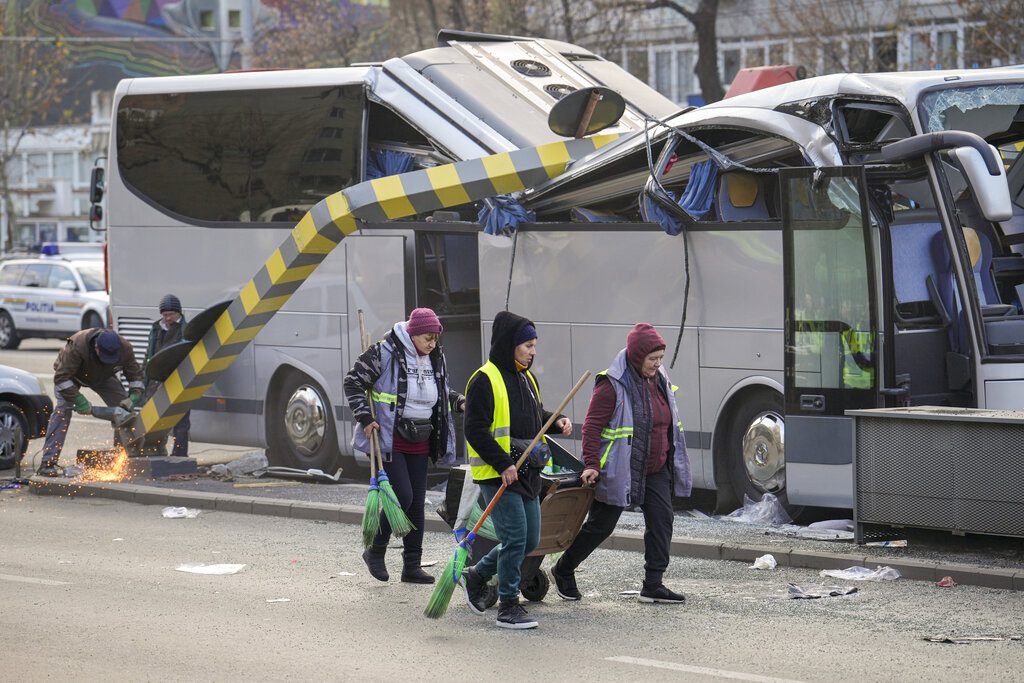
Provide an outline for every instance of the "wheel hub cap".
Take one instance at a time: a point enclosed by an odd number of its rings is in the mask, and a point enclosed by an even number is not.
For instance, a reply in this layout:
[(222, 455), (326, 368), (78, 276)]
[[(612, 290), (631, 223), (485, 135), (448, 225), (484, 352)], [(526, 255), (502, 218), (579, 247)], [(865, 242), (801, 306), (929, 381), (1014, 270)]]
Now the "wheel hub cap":
[(326, 410), (322, 399), (316, 390), (307, 385), (299, 387), (288, 400), (285, 411), (285, 425), (287, 434), (290, 440), (301, 453), (308, 455), (314, 455), (323, 444), (326, 432)]
[(742, 441), (743, 460), (748, 478), (759, 490), (766, 492), (776, 492), (782, 490), (785, 486), (784, 421), (781, 415), (773, 412), (766, 412), (755, 417), (747, 428)]
[(11, 415), (0, 416), (0, 455), (7, 456), (18, 456), (17, 450), (22, 438), (21, 427)]

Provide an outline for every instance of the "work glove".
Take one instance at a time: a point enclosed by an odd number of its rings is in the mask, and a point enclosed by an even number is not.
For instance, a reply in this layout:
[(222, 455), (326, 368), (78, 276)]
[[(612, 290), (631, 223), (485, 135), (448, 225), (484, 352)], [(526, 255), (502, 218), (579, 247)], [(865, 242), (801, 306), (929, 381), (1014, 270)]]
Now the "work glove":
[(79, 393), (74, 400), (74, 410), (78, 413), (87, 415), (91, 413), (92, 406), (88, 400), (83, 394)]
[(128, 397), (120, 402), (119, 406), (125, 410), (131, 411), (141, 403), (141, 393), (133, 391), (129, 395)]

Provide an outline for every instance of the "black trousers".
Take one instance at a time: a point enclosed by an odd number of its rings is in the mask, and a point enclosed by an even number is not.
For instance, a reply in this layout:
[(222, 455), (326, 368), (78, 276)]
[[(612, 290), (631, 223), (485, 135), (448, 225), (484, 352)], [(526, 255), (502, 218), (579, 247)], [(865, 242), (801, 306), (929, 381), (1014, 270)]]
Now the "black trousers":
[[(669, 553), (674, 517), (672, 507), (670, 474), (667, 466), (660, 471), (647, 475), (644, 502), (641, 506), (645, 521), (644, 543), (645, 547), (645, 586), (654, 587), (661, 584), (663, 575), (669, 564)], [(557, 565), (557, 572), (570, 573), (611, 535), (624, 508), (610, 505), (594, 500), (587, 519), (570, 548), (564, 552)]]
[[(406, 566), (419, 567), (421, 561), (425, 519), (425, 495), (429, 455), (408, 455), (393, 451), (391, 462), (385, 463), (385, 471), (402, 508), (415, 528), (403, 538), (403, 559)], [(380, 524), (379, 531), (372, 544), (371, 551), (383, 555), (386, 551), (392, 532), (391, 527), (383, 511), (380, 516)]]

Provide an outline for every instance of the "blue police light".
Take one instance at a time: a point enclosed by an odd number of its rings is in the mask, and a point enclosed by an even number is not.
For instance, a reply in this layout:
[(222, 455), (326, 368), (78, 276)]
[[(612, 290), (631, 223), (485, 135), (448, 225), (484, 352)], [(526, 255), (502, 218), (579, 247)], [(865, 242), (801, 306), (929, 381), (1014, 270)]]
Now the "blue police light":
[(41, 248), (40, 255), (49, 256), (55, 256), (60, 254), (59, 246), (54, 243), (44, 243)]

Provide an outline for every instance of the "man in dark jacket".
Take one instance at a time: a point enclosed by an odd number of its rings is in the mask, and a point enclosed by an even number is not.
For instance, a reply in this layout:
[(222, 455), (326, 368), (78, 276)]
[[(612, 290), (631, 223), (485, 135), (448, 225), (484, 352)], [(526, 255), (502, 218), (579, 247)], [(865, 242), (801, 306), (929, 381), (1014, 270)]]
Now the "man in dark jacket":
[[(148, 366), (153, 356), (165, 348), (181, 341), (186, 324), (180, 301), (174, 294), (167, 294), (160, 300), (159, 309), (161, 318), (152, 324), (148, 341), (144, 367)], [(174, 442), (171, 453), (173, 457), (188, 457), (188, 437), (190, 426), (190, 411), (186, 411), (172, 430)], [(151, 396), (159, 386), (159, 382), (149, 380), (146, 395)]]
[[(120, 406), (129, 410), (140, 404), (144, 385), (142, 372), (135, 358), (130, 342), (114, 331), (102, 328), (81, 330), (68, 339), (54, 363), (54, 389), (57, 400), (47, 428), (42, 461), (37, 474), (45, 476), (63, 476), (58, 462), (70, 423), (72, 409), (81, 414), (91, 414), (91, 404), (81, 391), (81, 387), (87, 387), (98, 393), (108, 406)], [(116, 374), (122, 370), (129, 383), (129, 394), (125, 391)]]

